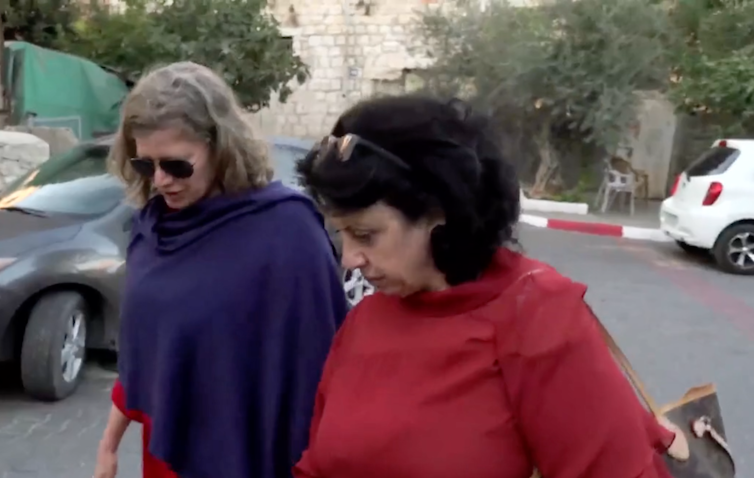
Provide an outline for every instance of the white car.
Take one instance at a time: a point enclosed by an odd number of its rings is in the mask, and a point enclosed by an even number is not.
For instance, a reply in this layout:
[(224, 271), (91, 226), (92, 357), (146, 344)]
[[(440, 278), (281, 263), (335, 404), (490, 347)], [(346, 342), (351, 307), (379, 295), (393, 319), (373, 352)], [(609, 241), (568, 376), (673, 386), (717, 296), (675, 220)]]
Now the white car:
[(754, 275), (754, 140), (721, 139), (714, 142), (713, 146), (677, 177), (668, 197), (662, 204), (660, 212), (661, 230), (686, 251), (692, 253), (700, 252), (711, 253), (719, 267), (726, 272), (738, 274)]

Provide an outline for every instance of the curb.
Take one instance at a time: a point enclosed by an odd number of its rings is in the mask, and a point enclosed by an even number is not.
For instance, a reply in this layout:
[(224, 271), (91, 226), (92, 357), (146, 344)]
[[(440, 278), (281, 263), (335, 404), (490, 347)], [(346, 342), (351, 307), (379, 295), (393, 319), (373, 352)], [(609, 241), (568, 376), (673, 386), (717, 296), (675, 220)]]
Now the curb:
[(526, 197), (521, 190), (520, 197), (521, 205), (522, 209), (527, 210), (541, 212), (552, 212), (584, 215), (588, 214), (589, 205), (585, 203), (572, 203), (555, 201), (538, 199), (531, 199)]
[(534, 227), (553, 229), (597, 235), (616, 237), (657, 242), (672, 242), (673, 240), (664, 234), (660, 229), (635, 227), (612, 224), (552, 219), (544, 217), (526, 214), (521, 214), (520, 218), (520, 222)]

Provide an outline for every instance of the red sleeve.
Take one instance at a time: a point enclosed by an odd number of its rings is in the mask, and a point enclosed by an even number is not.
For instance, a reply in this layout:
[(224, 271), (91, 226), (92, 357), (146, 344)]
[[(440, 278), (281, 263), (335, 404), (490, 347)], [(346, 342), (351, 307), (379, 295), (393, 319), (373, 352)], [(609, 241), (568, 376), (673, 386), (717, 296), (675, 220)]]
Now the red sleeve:
[(604, 343), (591, 312), (584, 302), (585, 286), (572, 282), (553, 271), (545, 271), (524, 279), (517, 296), (515, 319), (504, 340), (498, 339), (500, 360), (506, 388), (534, 465), (546, 478), (671, 478), (657, 451), (665, 449), (672, 438), (643, 407)]
[(121, 382), (117, 378), (113, 387), (111, 395), (112, 402), (125, 416), (131, 420), (137, 421), (141, 422), (139, 414), (137, 412), (129, 411), (126, 407), (125, 392)]
[(325, 364), (318, 388), (311, 425), (310, 424), (309, 444), (308, 449), (303, 453), (302, 457), (294, 467), (293, 472), (293, 478), (323, 478), (317, 467), (314, 459), (311, 450), (316, 440), (317, 433), (324, 409), (326, 400), (328, 383), (336, 367), (337, 353), (348, 325), (352, 320), (359, 307), (358, 305), (348, 313), (344, 322), (334, 339)]

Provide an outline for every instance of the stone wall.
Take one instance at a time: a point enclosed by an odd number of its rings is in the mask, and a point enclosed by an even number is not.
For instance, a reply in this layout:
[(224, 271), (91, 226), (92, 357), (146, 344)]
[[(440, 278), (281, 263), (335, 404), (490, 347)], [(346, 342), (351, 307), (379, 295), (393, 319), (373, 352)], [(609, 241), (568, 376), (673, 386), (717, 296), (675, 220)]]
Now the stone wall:
[(79, 143), (78, 139), (70, 128), (61, 128), (41, 126), (35, 126), (17, 125), (4, 128), (9, 131), (15, 131), (29, 133), (40, 138), (49, 145), (49, 152), (50, 156), (55, 156), (69, 150)]
[(629, 158), (634, 168), (644, 172), (648, 175), (648, 197), (652, 199), (664, 199), (667, 195), (667, 185), (669, 180), (671, 163), (677, 122), (673, 104), (661, 93), (656, 91), (637, 91), (638, 100), (636, 123), (626, 136), (624, 146), (630, 148), (630, 154), (622, 154), (619, 149), (619, 155)]
[(254, 115), (259, 127), (267, 134), (285, 135), (314, 138), (324, 135), (331, 128), (339, 114), (360, 99), (376, 93), (392, 93), (404, 91), (407, 74), (428, 64), (428, 60), (415, 53), (413, 32), (421, 10), (432, 7), (437, 2), (429, 0), (322, 0), (315, 2), (303, 0), (276, 0), (272, 5), (273, 14), (281, 21), (283, 34), (291, 38), (294, 50), (310, 68), (311, 77), (303, 86), (296, 85), (294, 93), (285, 104), (275, 102), (268, 108)]
[(25, 173), (32, 168), (48, 159), (50, 149), (48, 144), (36, 136), (27, 133), (7, 131), (0, 131), (0, 192), (8, 184)]

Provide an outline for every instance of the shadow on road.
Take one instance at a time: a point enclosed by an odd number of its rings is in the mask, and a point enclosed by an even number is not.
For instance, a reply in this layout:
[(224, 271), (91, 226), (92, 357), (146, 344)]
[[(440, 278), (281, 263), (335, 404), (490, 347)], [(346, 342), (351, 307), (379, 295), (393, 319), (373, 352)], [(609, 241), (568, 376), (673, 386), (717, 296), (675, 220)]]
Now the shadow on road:
[(7, 396), (15, 396), (23, 393), (19, 371), (17, 366), (12, 363), (7, 364), (0, 364), (0, 400)]
[(664, 254), (673, 259), (680, 261), (685, 261), (692, 265), (703, 267), (710, 270), (719, 271), (719, 270), (711, 253), (706, 251), (702, 251), (688, 252), (684, 251), (674, 244), (667, 243), (660, 246), (660, 248)]

